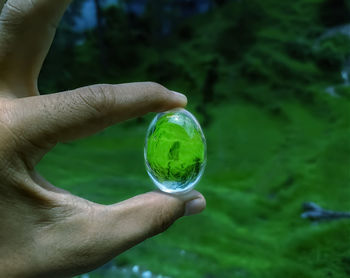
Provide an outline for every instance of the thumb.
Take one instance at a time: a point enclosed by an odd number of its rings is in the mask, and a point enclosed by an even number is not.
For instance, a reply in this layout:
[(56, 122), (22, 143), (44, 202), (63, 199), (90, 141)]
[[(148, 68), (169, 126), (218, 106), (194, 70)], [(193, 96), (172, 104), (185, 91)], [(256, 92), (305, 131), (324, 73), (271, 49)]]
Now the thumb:
[[(182, 216), (194, 214), (201, 212), (206, 207), (206, 202), (202, 194), (196, 191), (192, 191), (184, 195), (180, 195), (176, 196), (156, 191), (140, 195), (114, 205), (106, 206), (83, 202), (82, 210), (68, 218), (60, 224), (54, 225), (53, 234), (48, 233), (45, 229), (45, 236), (40, 236), (40, 238), (49, 239), (49, 245), (42, 245), (49, 251), (45, 253), (45, 257), (42, 261), (41, 266), (37, 267), (42, 273), (47, 273), (46, 277), (65, 277), (72, 274), (78, 274), (87, 272), (105, 263), (121, 253), (146, 239), (164, 231), (175, 221)], [(50, 239), (55, 241), (53, 245), (50, 241)], [(58, 253), (60, 258), (55, 259)], [(50, 251), (54, 254), (51, 256)], [(89, 204), (88, 208), (85, 204)]]
[[(199, 213), (206, 208), (206, 201), (202, 194), (196, 191), (192, 191), (184, 195), (178, 196), (156, 191), (137, 196), (117, 204), (102, 208), (101, 215), (97, 214), (95, 225), (98, 230), (99, 238), (101, 238), (101, 230), (103, 230), (103, 238), (107, 240), (105, 248), (102, 248), (105, 255), (107, 249), (111, 251), (111, 258), (118, 254), (148, 238), (165, 231), (169, 227), (179, 218), (186, 215), (191, 215)], [(114, 250), (110, 250), (112, 246)]]

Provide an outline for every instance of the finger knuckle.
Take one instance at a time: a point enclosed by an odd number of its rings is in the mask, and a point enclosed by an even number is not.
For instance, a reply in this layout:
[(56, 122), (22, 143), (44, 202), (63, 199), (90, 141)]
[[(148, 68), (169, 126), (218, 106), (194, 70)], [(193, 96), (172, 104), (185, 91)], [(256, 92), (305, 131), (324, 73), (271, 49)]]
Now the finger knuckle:
[(35, 2), (32, 0), (28, 0), (30, 1), (21, 1), (21, 3), (13, 3), (13, 1), (7, 1), (4, 6), (3, 11), (5, 19), (6, 18), (11, 18), (16, 20), (21, 21), (26, 18), (30, 18), (29, 17), (35, 10)]
[(9, 100), (1, 100), (0, 103), (0, 128), (1, 132), (0, 132), (2, 141), (3, 140), (8, 139), (9, 142), (13, 141), (17, 137), (15, 134), (14, 130), (16, 130), (17, 122), (16, 120), (15, 122), (15, 118), (12, 114), (11, 116), (11, 111), (15, 111), (14, 106), (13, 108), (14, 103), (13, 103)]
[(107, 110), (112, 100), (111, 99), (112, 97), (109, 91), (102, 85), (95, 85), (87, 87), (87, 94), (85, 90), (80, 93), (79, 95), (80, 97), (82, 102), (89, 107), (90, 107), (92, 112), (97, 114), (101, 114)]
[(5, 15), (9, 14), (14, 15), (24, 15), (24, 11), (23, 8), (20, 8), (16, 5), (12, 4), (12, 2), (11, 1), (7, 1), (5, 4), (4, 9), (4, 13)]

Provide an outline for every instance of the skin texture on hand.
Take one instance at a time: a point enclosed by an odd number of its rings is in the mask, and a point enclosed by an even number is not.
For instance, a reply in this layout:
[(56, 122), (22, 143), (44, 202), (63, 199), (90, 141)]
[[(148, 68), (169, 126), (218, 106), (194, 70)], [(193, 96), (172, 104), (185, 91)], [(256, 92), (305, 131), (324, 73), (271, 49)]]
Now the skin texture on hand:
[(58, 143), (76, 139), (95, 133), (110, 125), (151, 112), (157, 112), (185, 106), (187, 101), (185, 96), (173, 92), (158, 84), (150, 82), (112, 85), (95, 85), (60, 93), (40, 96), (37, 87), (37, 80), (42, 64), (54, 37), (56, 27), (70, 0), (0, 0), (0, 197), (0, 269), (1, 277), (69, 277), (89, 271), (103, 264), (115, 256), (142, 241), (167, 229), (174, 221), (182, 216), (198, 213), (205, 208), (205, 198), (195, 190), (183, 196), (174, 196), (155, 191), (140, 195), (119, 203), (107, 206), (97, 204), (73, 195), (52, 185), (36, 172), (35, 167), (42, 157)]

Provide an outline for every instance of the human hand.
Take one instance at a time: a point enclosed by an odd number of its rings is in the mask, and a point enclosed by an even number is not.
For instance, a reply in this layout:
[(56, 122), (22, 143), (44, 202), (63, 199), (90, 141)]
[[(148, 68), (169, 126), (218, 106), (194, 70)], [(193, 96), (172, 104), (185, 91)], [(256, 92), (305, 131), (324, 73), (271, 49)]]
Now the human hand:
[(170, 91), (156, 83), (138, 83), (115, 85), (96, 85), (56, 94), (40, 96), (36, 85), (39, 72), (55, 33), (55, 27), (70, 0), (10, 0), (4, 5), (5, 0), (0, 0), (0, 194), (0, 269), (1, 277), (69, 277), (92, 270), (117, 255), (145, 239), (163, 231), (181, 216), (198, 213), (205, 208), (205, 199), (200, 193), (193, 191), (184, 196), (178, 197), (155, 191), (138, 196), (114, 205), (104, 206), (82, 199), (52, 185), (36, 172), (35, 166), (45, 154), (57, 144), (92, 134), (112, 124), (153, 111), (156, 112), (186, 105), (186, 97)]

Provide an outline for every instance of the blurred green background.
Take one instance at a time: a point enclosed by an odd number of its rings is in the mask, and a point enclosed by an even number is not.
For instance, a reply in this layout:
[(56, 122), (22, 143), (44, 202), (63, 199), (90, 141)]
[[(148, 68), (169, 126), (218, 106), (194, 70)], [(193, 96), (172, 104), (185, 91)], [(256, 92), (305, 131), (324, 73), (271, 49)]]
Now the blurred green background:
[[(203, 214), (179, 220), (168, 231), (133, 248), (98, 270), (78, 277), (129, 277), (234, 278), (238, 277), (277, 278), (350, 277), (350, 221), (346, 219), (331, 221), (311, 221), (301, 218), (303, 202), (314, 202), (328, 210), (350, 211), (350, 2), (346, 0), (298, 0), (290, 1), (268, 0), (163, 0), (103, 1), (75, 0), (63, 18), (40, 78), (40, 92), (49, 93), (95, 83), (120, 83), (138, 81), (156, 81), (173, 90), (185, 93), (189, 101), (188, 109), (197, 116), (203, 127), (208, 146), (208, 164), (203, 178), (197, 188), (207, 197), (207, 209)], [(78, 195), (102, 204), (111, 204), (154, 189), (146, 173), (143, 158), (143, 146), (147, 127), (153, 115), (148, 115), (110, 128), (92, 137), (71, 143), (58, 145), (39, 165), (39, 171), (51, 182)]]

